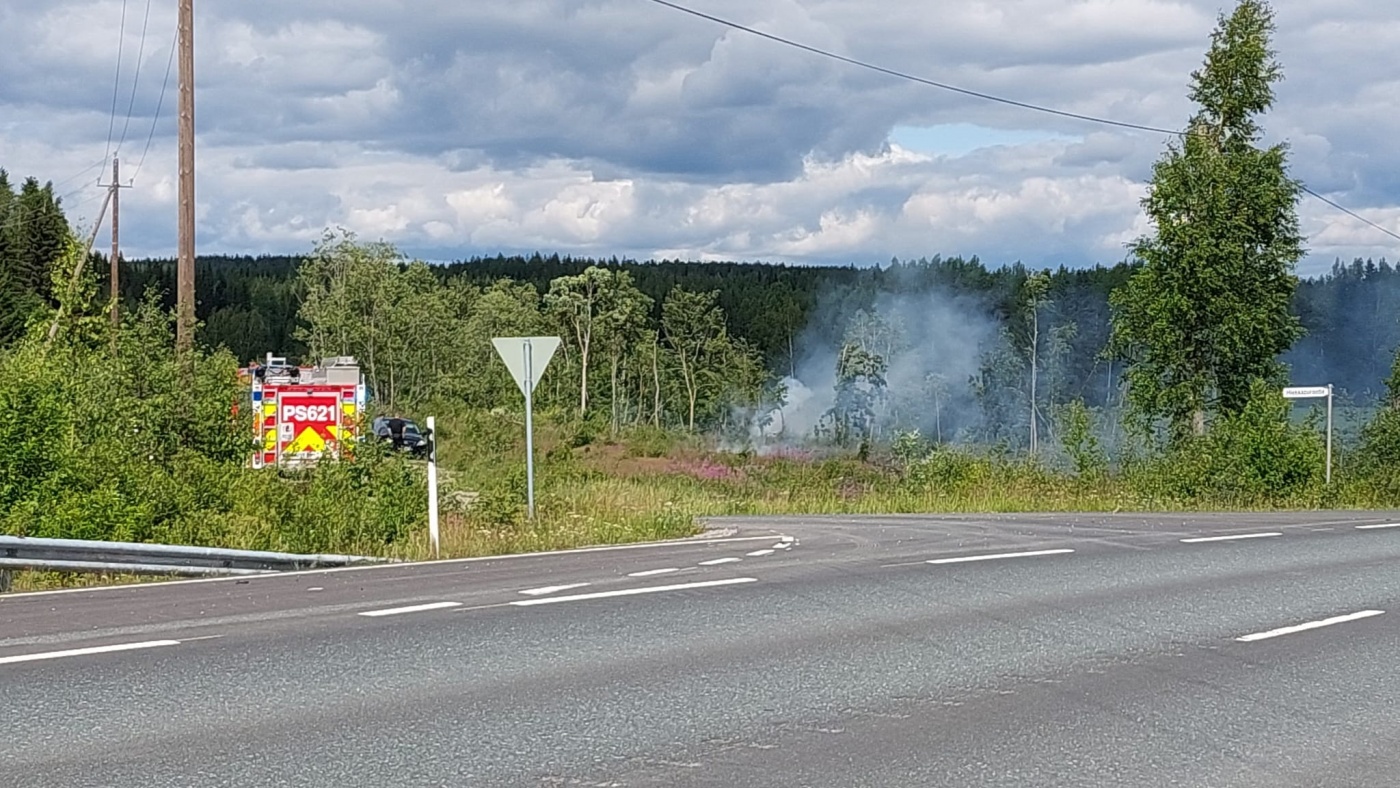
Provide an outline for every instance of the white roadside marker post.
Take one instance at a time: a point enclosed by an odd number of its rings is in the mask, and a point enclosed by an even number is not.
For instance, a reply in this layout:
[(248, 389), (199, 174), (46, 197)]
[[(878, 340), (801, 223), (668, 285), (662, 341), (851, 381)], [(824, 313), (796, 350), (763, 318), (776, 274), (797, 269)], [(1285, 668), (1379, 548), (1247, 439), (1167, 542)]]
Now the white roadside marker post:
[(429, 416), (426, 420), (429, 445), (427, 472), (428, 496), (429, 533), (434, 558), (440, 558), (440, 544), (439, 511), (436, 456), (437, 440), (435, 429), (435, 417)]

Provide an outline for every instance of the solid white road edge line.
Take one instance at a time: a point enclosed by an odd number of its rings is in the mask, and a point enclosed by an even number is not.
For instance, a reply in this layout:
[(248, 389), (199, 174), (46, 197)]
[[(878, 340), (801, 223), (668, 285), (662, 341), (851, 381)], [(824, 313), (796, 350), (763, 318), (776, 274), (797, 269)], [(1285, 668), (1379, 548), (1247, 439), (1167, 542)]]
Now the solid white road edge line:
[(663, 568), (633, 572), (626, 575), (629, 577), (645, 577), (673, 573), (680, 570), (675, 567)]
[(748, 557), (761, 557), (773, 554), (776, 550), (772, 549), (761, 549), (750, 552), (745, 555)]
[(645, 594), (724, 586), (757, 582), (757, 578), (748, 577), (719, 580), (620, 590), (516, 601), (510, 602), (512, 606), (530, 606)]
[(1355, 527), (1359, 530), (1384, 529), (1400, 528), (1400, 523), (1385, 523), (1383, 524), (1361, 525)]
[(742, 559), (737, 557), (724, 557), (700, 562), (699, 561), (698, 566), (713, 566), (742, 561)]
[(1240, 642), (1253, 642), (1348, 622), (1381, 615), (1385, 611), (1377, 610), (1365, 610), (1354, 613), (1306, 623), (1243, 636), (1235, 639)]
[(587, 582), (550, 586), (538, 588), (526, 589), (519, 591), (520, 594), (531, 596), (535, 596), (551, 594), (567, 590), (589, 586), (591, 584)]
[(462, 606), (460, 602), (443, 601), (403, 607), (361, 612), (357, 615), (368, 617), (377, 617), (420, 612), (457, 607)]
[(1206, 537), (1184, 538), (1179, 542), (1190, 544), (1260, 538), (1273, 537), (1278, 537), (1284, 535), (1280, 532), (1264, 532), (1260, 533), (1252, 533)]
[(266, 578), (286, 578), (399, 568), (440, 567), (494, 561), (671, 547), (683, 547), (770, 540), (772, 536), (693, 538), (665, 541), (577, 548), (549, 551), (426, 561), (410, 561), (349, 566), (233, 577), (218, 577), (105, 586), (98, 586), (0, 594), (0, 604), (13, 599), (64, 594), (81, 594), (120, 591), (131, 589), (154, 589), (185, 585), (236, 582), (241, 584)]
[(925, 563), (938, 565), (991, 560), (1066, 554), (1076, 552), (1072, 549), (1052, 549), (1046, 550), (1006, 553), (966, 556), (950, 558), (927, 560)]
[(182, 642), (175, 639), (139, 642), (57, 651), (0, 657), (0, 665), (99, 654), (178, 645)]

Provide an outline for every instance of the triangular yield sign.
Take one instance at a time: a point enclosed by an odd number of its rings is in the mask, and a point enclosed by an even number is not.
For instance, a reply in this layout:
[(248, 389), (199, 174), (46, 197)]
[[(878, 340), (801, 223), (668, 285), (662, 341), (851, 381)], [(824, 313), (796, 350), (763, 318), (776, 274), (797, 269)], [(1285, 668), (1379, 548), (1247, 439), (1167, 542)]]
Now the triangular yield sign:
[(539, 336), (535, 337), (515, 337), (493, 338), (492, 342), (522, 393), (526, 393), (526, 380), (530, 380), (530, 394), (537, 385), (542, 375), (559, 346), (562, 340), (556, 336)]

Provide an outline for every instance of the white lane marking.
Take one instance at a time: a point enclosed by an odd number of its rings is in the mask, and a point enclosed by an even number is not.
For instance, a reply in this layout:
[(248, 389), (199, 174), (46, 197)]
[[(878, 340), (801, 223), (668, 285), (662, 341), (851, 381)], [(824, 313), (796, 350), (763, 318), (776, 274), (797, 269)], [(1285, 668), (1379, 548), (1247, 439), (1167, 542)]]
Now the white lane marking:
[(320, 592), (325, 589), (322, 587), (311, 587), (305, 590), (309, 592)]
[(927, 564), (949, 564), (1013, 558), (1066, 554), (1076, 552), (1072, 549), (1053, 549), (1047, 550), (966, 556), (950, 558), (927, 560)]
[(545, 598), (513, 601), (508, 604), (515, 606), (528, 606), (608, 598), (673, 591), (705, 588), (757, 582), (757, 578), (749, 577), (741, 577), (719, 580), (629, 589)]
[(0, 665), (108, 653), (179, 645), (182, 641), (174, 640), (158, 640), (102, 646), (1, 657)]
[(739, 562), (743, 559), (736, 557), (725, 557), (699, 562), (698, 566), (712, 566), (730, 563)]
[(774, 553), (775, 549), (761, 549), (750, 552), (745, 555), (748, 557), (760, 557), (770, 555)]
[(1306, 623), (1243, 636), (1235, 639), (1240, 642), (1252, 642), (1315, 629), (1381, 615), (1385, 611), (1375, 610), (1365, 610), (1354, 613)]
[(567, 590), (589, 586), (591, 584), (587, 582), (576, 583), (521, 590), (520, 594), (531, 596), (535, 596), (551, 594)]
[(787, 535), (785, 535), (780, 538), (780, 542), (786, 543), (790, 543), (795, 541), (795, 537)]
[(444, 601), (403, 607), (361, 612), (357, 615), (368, 617), (377, 617), (420, 612), (457, 607), (463, 603), (457, 602)]
[(1282, 532), (1264, 532), (1260, 533), (1254, 533), (1214, 536), (1208, 537), (1182, 538), (1180, 542), (1189, 544), (1250, 539), (1282, 536)]
[(171, 581), (149, 582), (120, 585), (98, 586), (0, 594), (0, 603), (19, 598), (65, 594), (86, 594), (198, 584), (235, 582), (242, 584), (267, 578), (280, 578), (285, 580), (292, 575), (323, 575), (397, 568), (445, 567), (462, 564), (604, 552), (764, 541), (772, 539), (771, 536), (702, 538), (566, 549), (559, 550), (426, 561), (408, 561), (306, 570), (293, 573), (275, 572), (237, 577), (211, 577)]
[(1382, 524), (1361, 525), (1355, 527), (1359, 530), (1384, 529), (1400, 528), (1400, 523), (1386, 523)]
[(628, 577), (645, 577), (673, 573), (680, 570), (675, 567), (662, 568), (628, 573)]

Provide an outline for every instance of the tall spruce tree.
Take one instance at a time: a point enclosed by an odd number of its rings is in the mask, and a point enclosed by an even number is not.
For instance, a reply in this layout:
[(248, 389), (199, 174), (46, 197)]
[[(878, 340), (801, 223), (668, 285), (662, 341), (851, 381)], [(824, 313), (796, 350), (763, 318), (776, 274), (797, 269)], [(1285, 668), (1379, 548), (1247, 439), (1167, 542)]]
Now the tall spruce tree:
[(1274, 27), (1272, 9), (1262, 0), (1241, 0), (1232, 13), (1221, 17), (1202, 68), (1192, 74), (1191, 98), (1199, 108), (1180, 142), (1173, 142), (1155, 166), (1150, 192), (1142, 204), (1156, 231), (1131, 247), (1140, 267), (1127, 283), (1113, 293), (1112, 348), (1128, 361), (1129, 405), (1145, 420), (1166, 419), (1175, 438), (1205, 433), (1207, 413), (1238, 413), (1248, 400), (1251, 383), (1258, 379), (1278, 380), (1284, 371), (1277, 359), (1303, 332), (1288, 308), (1298, 282), (1292, 271), (1304, 252), (1295, 209), (1301, 186), (1287, 174), (1287, 145), (1257, 146), (1262, 133), (1257, 119), (1274, 103), (1273, 86), (1283, 75), (1269, 43)]
[(0, 345), (6, 344), (22, 333), (29, 318), (45, 304), (53, 305), (51, 269), (67, 252), (72, 233), (51, 184), (40, 184), (36, 178), (27, 178), (16, 193), (6, 173), (0, 169)]

